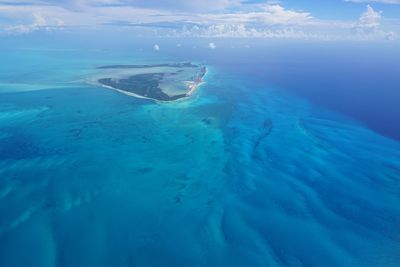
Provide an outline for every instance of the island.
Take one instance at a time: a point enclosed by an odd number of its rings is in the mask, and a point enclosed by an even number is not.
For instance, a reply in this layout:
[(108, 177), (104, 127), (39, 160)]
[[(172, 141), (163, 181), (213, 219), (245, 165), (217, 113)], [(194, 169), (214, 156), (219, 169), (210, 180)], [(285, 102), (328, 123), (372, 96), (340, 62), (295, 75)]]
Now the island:
[(184, 98), (189, 97), (198, 87), (202, 83), (208, 69), (205, 66), (197, 65), (190, 62), (183, 63), (143, 65), (113, 65), (101, 66), (97, 68), (100, 72), (96, 77), (97, 83), (104, 87), (112, 89), (124, 94), (136, 97), (150, 99), (157, 101), (166, 102), (173, 101)]

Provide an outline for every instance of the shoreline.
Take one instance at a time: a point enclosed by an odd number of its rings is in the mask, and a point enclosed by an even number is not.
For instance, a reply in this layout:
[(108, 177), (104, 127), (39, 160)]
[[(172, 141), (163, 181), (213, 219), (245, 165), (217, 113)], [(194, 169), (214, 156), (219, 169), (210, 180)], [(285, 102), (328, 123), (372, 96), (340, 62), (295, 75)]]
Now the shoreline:
[(189, 98), (193, 93), (195, 93), (200, 86), (205, 83), (204, 79), (208, 72), (208, 69), (204, 66), (205, 70), (202, 76), (196, 81), (186, 81), (184, 82), (189, 83), (188, 88), (189, 89), (187, 93), (185, 93), (185, 96), (174, 100), (160, 100), (153, 98), (140, 95), (130, 92), (125, 91), (111, 86), (105, 85), (101, 83), (97, 80), (96, 83), (102, 87), (105, 88), (117, 91), (118, 92), (129, 96), (134, 97), (141, 99), (145, 99), (154, 101), (160, 103), (171, 103), (184, 100)]

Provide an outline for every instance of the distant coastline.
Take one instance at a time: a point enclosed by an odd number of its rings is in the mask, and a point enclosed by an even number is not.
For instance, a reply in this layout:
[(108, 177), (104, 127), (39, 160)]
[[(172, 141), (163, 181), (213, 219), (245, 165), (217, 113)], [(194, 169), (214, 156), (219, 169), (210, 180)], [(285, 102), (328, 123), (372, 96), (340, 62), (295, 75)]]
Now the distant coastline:
[(181, 63), (172, 63), (156, 64), (152, 64), (132, 65), (111, 65), (101, 66), (97, 68), (100, 69), (141, 69), (146, 68), (165, 67), (169, 67), (182, 68), (186, 67), (193, 68), (197, 68), (198, 66), (189, 62), (183, 62)]

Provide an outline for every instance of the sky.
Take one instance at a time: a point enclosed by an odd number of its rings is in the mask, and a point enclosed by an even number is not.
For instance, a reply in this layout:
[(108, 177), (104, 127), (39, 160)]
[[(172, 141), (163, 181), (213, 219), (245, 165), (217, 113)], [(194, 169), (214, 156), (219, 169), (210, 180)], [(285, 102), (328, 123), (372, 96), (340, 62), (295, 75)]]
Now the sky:
[(272, 1), (250, 0), (205, 0), (199, 1), (173, 0), (0, 0), (0, 35), (32, 34), (36, 32), (73, 31), (75, 29), (92, 29), (101, 30), (102, 28), (135, 29), (137, 34), (171, 37), (201, 37), (224, 38), (228, 37), (249, 38), (282, 38), (305, 39), (338, 40), (400, 40), (400, 0), (288, 0)]

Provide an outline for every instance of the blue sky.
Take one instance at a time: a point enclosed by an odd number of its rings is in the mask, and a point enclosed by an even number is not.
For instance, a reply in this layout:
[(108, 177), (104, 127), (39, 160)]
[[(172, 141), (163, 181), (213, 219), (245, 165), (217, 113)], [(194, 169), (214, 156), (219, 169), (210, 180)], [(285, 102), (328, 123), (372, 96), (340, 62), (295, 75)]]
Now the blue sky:
[(92, 28), (99, 29), (103, 27), (136, 28), (140, 27), (144, 33), (167, 36), (228, 37), (259, 38), (300, 38), (334, 40), (342, 39), (373, 40), (377, 39), (390, 40), (398, 40), (400, 36), (400, 0), (375, 0), (371, 1), (359, 0), (289, 0), (271, 1), (249, 0), (205, 0), (199, 1), (177, 0), (72, 0), (0, 0), (0, 34), (28, 34), (39, 31), (51, 32), (77, 28)]

